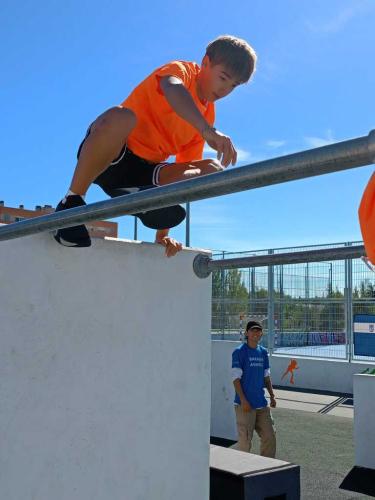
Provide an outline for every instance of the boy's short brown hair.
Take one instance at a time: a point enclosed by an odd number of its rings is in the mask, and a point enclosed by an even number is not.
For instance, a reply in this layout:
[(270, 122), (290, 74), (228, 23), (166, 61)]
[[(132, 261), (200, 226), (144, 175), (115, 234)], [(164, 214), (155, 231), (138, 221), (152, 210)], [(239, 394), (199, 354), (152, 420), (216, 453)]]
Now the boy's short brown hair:
[(216, 64), (224, 64), (233, 74), (237, 78), (243, 83), (247, 82), (255, 71), (257, 57), (254, 50), (245, 40), (229, 35), (223, 35), (210, 42), (206, 49), (206, 54), (209, 58), (211, 63)]

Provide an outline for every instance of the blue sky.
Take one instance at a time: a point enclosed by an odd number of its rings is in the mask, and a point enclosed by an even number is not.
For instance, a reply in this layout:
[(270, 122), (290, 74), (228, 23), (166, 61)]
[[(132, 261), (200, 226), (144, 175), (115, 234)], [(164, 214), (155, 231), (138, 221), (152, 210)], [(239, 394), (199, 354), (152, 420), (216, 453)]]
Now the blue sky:
[[(237, 2), (182, 0), (158, 2), (140, 1), (18, 1), (3, 0), (0, 5), (1, 102), (2, 122), (0, 138), (2, 155), (0, 199), (10, 206), (25, 205), (28, 209), (40, 204), (55, 205), (67, 189), (74, 168), (76, 149), (89, 123), (104, 110), (123, 101), (135, 85), (162, 63), (177, 59), (201, 61), (207, 43), (220, 34), (232, 34), (244, 38), (254, 46), (259, 58), (258, 70), (252, 82), (237, 89), (227, 98), (217, 103), (217, 128), (231, 137), (240, 154), (240, 165), (367, 134), (374, 125), (374, 90), (375, 86), (374, 41), (375, 2), (371, 0), (255, 0)], [(191, 209), (191, 242), (193, 246), (237, 251), (251, 249), (356, 240), (361, 238), (357, 218), (358, 201), (374, 167), (365, 167), (352, 170), (193, 203)], [(120, 237), (133, 238), (133, 217), (120, 218)], [(106, 198), (99, 188), (92, 186), (86, 199), (91, 202)], [(139, 225), (139, 238), (150, 241), (154, 233)], [(185, 229), (182, 225), (171, 233), (184, 241)]]

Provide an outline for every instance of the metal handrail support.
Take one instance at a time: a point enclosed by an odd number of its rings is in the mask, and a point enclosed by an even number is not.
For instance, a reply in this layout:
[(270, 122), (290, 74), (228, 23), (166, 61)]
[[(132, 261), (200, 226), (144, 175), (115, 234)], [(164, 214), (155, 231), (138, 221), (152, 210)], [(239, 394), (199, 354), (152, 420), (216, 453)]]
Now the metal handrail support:
[(253, 267), (257, 267), (314, 262), (340, 260), (359, 258), (365, 255), (365, 247), (361, 244), (356, 246), (332, 248), (275, 254), (242, 257), (238, 258), (217, 260), (213, 260), (208, 256), (204, 254), (198, 254), (195, 258), (193, 264), (193, 268), (196, 275), (200, 278), (205, 278), (209, 276), (211, 272), (221, 269), (235, 269)]

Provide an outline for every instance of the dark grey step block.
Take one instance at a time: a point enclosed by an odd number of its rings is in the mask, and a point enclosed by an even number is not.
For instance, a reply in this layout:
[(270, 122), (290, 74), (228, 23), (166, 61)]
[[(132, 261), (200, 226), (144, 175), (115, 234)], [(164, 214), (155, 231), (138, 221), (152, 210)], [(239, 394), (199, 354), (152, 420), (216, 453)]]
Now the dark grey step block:
[(218, 446), (211, 445), (210, 456), (210, 500), (300, 500), (300, 467), (296, 465), (283, 461), (264, 457)]
[(339, 487), (342, 489), (364, 494), (375, 497), (375, 470), (363, 467), (358, 466), (354, 466), (345, 478)]

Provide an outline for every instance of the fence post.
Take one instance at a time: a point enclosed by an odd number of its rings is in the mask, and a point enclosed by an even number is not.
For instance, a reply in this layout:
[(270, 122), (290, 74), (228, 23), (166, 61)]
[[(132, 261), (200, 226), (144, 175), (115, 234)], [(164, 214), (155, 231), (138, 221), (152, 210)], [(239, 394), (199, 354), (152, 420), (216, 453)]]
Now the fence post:
[(256, 313), (255, 301), (256, 297), (255, 290), (255, 268), (250, 268), (250, 312), (249, 316), (251, 316)]
[[(274, 266), (268, 266), (268, 349), (270, 354), (272, 354), (274, 349)], [(270, 249), (267, 254), (273, 254), (275, 250)]]
[[(225, 306), (225, 269), (221, 269), (221, 301), (220, 314), (221, 318), (220, 319), (222, 332), (221, 333), (221, 339), (224, 340), (225, 336), (225, 314), (224, 310)], [(222, 254), (222, 259), (225, 259), (225, 251), (223, 251)]]
[[(345, 325), (347, 334), (346, 337), (346, 357), (351, 363), (353, 355), (353, 311), (352, 288), (352, 259), (346, 259), (345, 262)], [(351, 246), (351, 243), (345, 243), (345, 246)]]
[(306, 345), (309, 345), (310, 329), (310, 312), (309, 307), (310, 295), (309, 278), (310, 280), (309, 273), (309, 264), (307, 261), (305, 268), (305, 303), (304, 312), (305, 328), (307, 343)]

